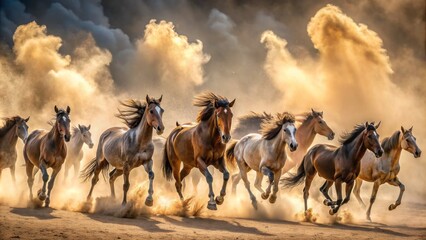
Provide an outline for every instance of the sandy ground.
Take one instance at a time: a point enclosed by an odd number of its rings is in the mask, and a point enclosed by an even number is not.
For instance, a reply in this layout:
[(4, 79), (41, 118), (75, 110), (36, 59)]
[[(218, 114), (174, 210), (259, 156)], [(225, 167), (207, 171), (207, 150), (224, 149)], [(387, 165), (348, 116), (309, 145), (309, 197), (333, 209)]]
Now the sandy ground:
[(378, 223), (362, 222), (354, 224), (320, 224), (308, 222), (301, 222), (278, 220), (245, 219), (239, 218), (195, 217), (159, 216), (130, 218), (120, 218), (96, 213), (92, 214), (60, 210), (49, 208), (40, 208), (36, 209), (0, 206), (0, 239), (7, 239), (112, 239), (229, 239), (257, 239), (261, 238), (276, 239), (357, 239), (426, 239), (426, 206), (418, 204), (406, 204), (399, 209), (396, 219), (387, 219), (388, 224)]

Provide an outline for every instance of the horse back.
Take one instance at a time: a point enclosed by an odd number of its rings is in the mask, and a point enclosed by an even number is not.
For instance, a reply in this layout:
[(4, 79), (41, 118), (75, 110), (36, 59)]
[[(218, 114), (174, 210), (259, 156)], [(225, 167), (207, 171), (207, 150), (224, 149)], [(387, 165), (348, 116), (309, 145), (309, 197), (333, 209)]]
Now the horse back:
[(183, 162), (188, 165), (195, 166), (194, 151), (192, 144), (192, 137), (195, 130), (195, 126), (186, 126), (180, 125), (175, 128), (172, 131), (169, 135), (166, 140), (166, 151), (171, 162), (179, 160)]
[(39, 166), (39, 162), (41, 149), (41, 143), (44, 138), (47, 134), (48, 132), (45, 130), (34, 130), (28, 137), (26, 142), (24, 146), (24, 157), (26, 162), (30, 162), (36, 166)]
[(328, 180), (334, 180), (336, 170), (336, 161), (338, 161), (339, 148), (333, 145), (327, 144), (317, 144), (309, 150), (305, 158), (308, 157), (311, 161), (311, 163), (315, 168), (318, 173), (318, 175)]

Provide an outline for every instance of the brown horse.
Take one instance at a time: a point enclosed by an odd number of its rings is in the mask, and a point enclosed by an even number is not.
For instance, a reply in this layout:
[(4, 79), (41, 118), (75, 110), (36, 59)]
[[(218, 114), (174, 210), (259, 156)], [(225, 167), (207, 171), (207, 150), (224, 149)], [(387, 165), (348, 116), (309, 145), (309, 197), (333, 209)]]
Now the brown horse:
[(8, 118), (4, 118), (5, 122), (4, 126), (0, 128), (0, 178), (2, 169), (9, 168), (14, 184), (16, 184), (15, 171), (15, 164), (17, 159), (17, 155), (16, 146), (18, 138), (19, 138), (25, 143), (28, 136), (28, 128), (27, 123), (30, 118), (24, 119), (19, 116), (15, 116)]
[(159, 136), (164, 132), (164, 126), (162, 120), (162, 115), (164, 111), (161, 107), (162, 96), (158, 99), (150, 98), (147, 94), (146, 99), (146, 103), (142, 104), (139, 100), (130, 100), (120, 103), (128, 109), (119, 111), (118, 117), (124, 121), (128, 128), (118, 127), (110, 128), (103, 132), (100, 138), (97, 150), (96, 157), (86, 166), (81, 175), (86, 180), (93, 176), (89, 193), (86, 199), (90, 200), (94, 187), (99, 179), (99, 174), (102, 169), (105, 176), (110, 164), (115, 168), (109, 174), (109, 179), (111, 196), (115, 197), (114, 183), (117, 177), (123, 175), (124, 179), (123, 189), (124, 193), (123, 198), (122, 205), (127, 204), (127, 193), (130, 187), (129, 176), (131, 170), (142, 165), (143, 165), (149, 177), (149, 186), (148, 195), (145, 202), (147, 206), (153, 206), (153, 187), (154, 173), (152, 169), (153, 162), (152, 157), (154, 150), (152, 138), (154, 128)]
[[(45, 206), (49, 208), (50, 200), (50, 194), (54, 184), (55, 179), (63, 164), (67, 154), (67, 150), (65, 142), (69, 141), (71, 136), (70, 131), (70, 117), (69, 119), (70, 110), (69, 105), (66, 110), (58, 109), (55, 105), (54, 109), (56, 114), (56, 120), (50, 131), (42, 130), (35, 130), (29, 135), (24, 147), (24, 156), (26, 164), (26, 171), (28, 179), (28, 184), (30, 191), (30, 201), (33, 197), (32, 190), (34, 179), (33, 171), (35, 166), (41, 169), (43, 183), (43, 187), (38, 192), (38, 197), (41, 201), (45, 201)], [(49, 178), (47, 171), (49, 167), (53, 169), (52, 175), (48, 184), (48, 191), (46, 197), (46, 185)]]
[[(285, 187), (292, 187), (298, 185), (305, 179), (305, 186), (303, 190), (304, 195), (305, 211), (307, 211), (307, 201), (309, 194), (309, 190), (316, 173), (327, 180), (327, 185), (323, 193), (326, 199), (323, 203), (331, 207), (329, 213), (332, 215), (336, 213), (342, 204), (347, 203), (350, 199), (350, 195), (355, 181), (360, 171), (360, 161), (367, 149), (374, 152), (375, 156), (379, 157), (383, 154), (383, 150), (379, 142), (379, 136), (376, 131), (380, 124), (376, 126), (372, 123), (365, 122), (365, 125), (361, 124), (356, 126), (353, 131), (342, 136), (340, 142), (342, 146), (338, 147), (326, 144), (318, 144), (311, 148), (305, 156), (302, 163), (298, 169), (297, 174), (284, 178)], [(327, 192), (329, 188), (334, 182), (336, 185), (337, 201), (332, 201)], [(342, 183), (346, 183), (346, 197), (342, 201)]]
[(402, 150), (412, 153), (415, 158), (419, 158), (421, 155), (421, 151), (417, 145), (416, 140), (412, 133), (412, 127), (406, 131), (402, 126), (400, 131), (396, 131), (390, 138), (385, 138), (382, 142), (382, 146), (384, 150), (384, 154), (380, 158), (376, 158), (369, 153), (365, 154), (361, 161), (361, 170), (355, 184), (354, 194), (360, 203), (365, 206), (360, 196), (360, 189), (363, 181), (374, 182), (372, 194), (370, 200), (370, 204), (366, 213), (367, 219), (371, 221), (370, 215), (372, 206), (374, 202), (380, 185), (387, 183), (393, 186), (396, 186), (400, 188), (400, 192), (398, 198), (394, 204), (389, 205), (389, 210), (394, 210), (401, 202), (402, 197), (405, 190), (405, 186), (400, 181), (397, 176), (400, 170), (399, 160)]
[[(164, 150), (163, 163), (163, 172), (167, 180), (171, 180), (173, 174), (175, 181), (175, 186), (180, 198), (183, 199), (181, 182), (190, 172), (192, 168), (197, 167), (204, 176), (209, 186), (209, 199), (207, 208), (213, 211), (217, 209), (216, 203), (220, 205), (223, 203), (226, 192), (226, 187), (229, 175), (224, 158), (225, 147), (231, 138), (230, 131), (233, 114), (231, 110), (235, 102), (235, 98), (231, 103), (225, 98), (214, 94), (210, 92), (206, 92), (199, 95), (194, 98), (193, 105), (205, 108), (199, 112), (197, 119), (198, 124), (181, 125), (175, 128), (167, 138)], [(215, 200), (212, 186), (213, 178), (207, 167), (211, 164), (223, 173), (223, 185), (219, 196), (217, 196)], [(181, 171), (181, 162), (183, 162), (183, 168)]]

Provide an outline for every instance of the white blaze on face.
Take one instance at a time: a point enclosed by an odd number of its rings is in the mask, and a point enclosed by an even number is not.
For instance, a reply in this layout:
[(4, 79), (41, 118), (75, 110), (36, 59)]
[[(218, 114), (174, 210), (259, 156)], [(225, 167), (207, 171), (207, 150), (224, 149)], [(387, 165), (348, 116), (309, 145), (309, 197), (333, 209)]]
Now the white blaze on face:
[(227, 113), (227, 109), (224, 109), (224, 113), (226, 114)]
[(287, 128), (290, 134), (291, 138), (292, 141), (296, 141), (295, 138), (295, 131), (296, 129), (294, 125), (289, 125), (285, 128)]
[(65, 123), (66, 121), (66, 117), (64, 115), (62, 118)]
[(161, 108), (158, 106), (156, 106), (155, 109), (160, 116), (161, 114)]

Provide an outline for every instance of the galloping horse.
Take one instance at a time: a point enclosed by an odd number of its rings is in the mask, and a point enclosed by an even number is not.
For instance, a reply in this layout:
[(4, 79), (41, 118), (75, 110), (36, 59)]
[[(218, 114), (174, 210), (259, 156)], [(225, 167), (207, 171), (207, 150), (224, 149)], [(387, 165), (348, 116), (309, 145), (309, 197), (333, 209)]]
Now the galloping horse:
[(70, 141), (67, 145), (68, 151), (65, 163), (65, 170), (64, 181), (65, 183), (68, 177), (68, 172), (72, 166), (74, 169), (74, 179), (76, 179), (80, 170), (80, 163), (83, 158), (83, 153), (82, 149), (84, 143), (91, 149), (94, 145), (91, 138), (91, 133), (90, 131), (91, 125), (86, 126), (78, 124), (78, 127), (73, 127), (73, 131), (72, 136)]
[(15, 164), (17, 159), (17, 155), (16, 146), (18, 138), (19, 138), (25, 143), (28, 136), (28, 128), (27, 123), (30, 118), (24, 119), (19, 116), (15, 116), (8, 118), (4, 118), (5, 122), (4, 126), (0, 128), (0, 178), (2, 169), (9, 168), (14, 184), (16, 184), (15, 171)]
[[(262, 135), (254, 133), (246, 135), (237, 142), (233, 142), (226, 151), (227, 161), (232, 164), (237, 163), (240, 171), (240, 175), (244, 182), (246, 188), (249, 193), (254, 208), (257, 208), (257, 201), (250, 189), (250, 184), (247, 177), (247, 172), (251, 170), (255, 170), (258, 176), (262, 174), (268, 176), (269, 185), (264, 193), (260, 183), (254, 186), (261, 192), (262, 199), (268, 199), (273, 184), (273, 192), (269, 199), (269, 203), (275, 203), (277, 196), (279, 180), (281, 176), (281, 172), (286, 162), (287, 157), (285, 147), (287, 144), (292, 152), (296, 150), (298, 146), (295, 136), (296, 128), (294, 125), (295, 120), (294, 115), (287, 113), (277, 114), (276, 118), (269, 119), (263, 122), (261, 129)], [(239, 182), (234, 181), (233, 186)]]
[[(28, 184), (30, 191), (30, 201), (33, 197), (32, 190), (34, 179), (33, 171), (35, 166), (40, 168), (42, 174), (43, 186), (38, 192), (38, 197), (41, 201), (45, 201), (45, 207), (49, 207), (50, 201), (50, 194), (54, 184), (55, 179), (63, 164), (67, 154), (67, 148), (65, 142), (69, 141), (71, 136), (70, 131), (70, 117), (69, 119), (70, 110), (69, 105), (66, 110), (58, 109), (55, 105), (54, 109), (56, 114), (56, 120), (50, 131), (42, 130), (35, 130), (29, 135), (24, 147), (24, 156), (26, 164), (26, 172), (28, 179)], [(53, 169), (52, 175), (48, 184), (48, 191), (46, 197), (46, 185), (49, 178), (47, 171), (49, 167)]]
[[(331, 206), (329, 213), (332, 215), (336, 213), (341, 206), (349, 201), (354, 182), (360, 171), (360, 161), (367, 149), (374, 152), (375, 156), (379, 157), (383, 154), (383, 150), (379, 142), (379, 136), (376, 131), (380, 124), (376, 126), (372, 123), (365, 122), (365, 125), (361, 124), (356, 126), (353, 131), (342, 136), (340, 143), (343, 145), (339, 147), (327, 144), (318, 144), (312, 147), (305, 156), (302, 163), (299, 167), (296, 174), (284, 179), (285, 187), (292, 187), (298, 185), (305, 179), (305, 186), (303, 190), (304, 195), (305, 213), (307, 210), (307, 200), (309, 196), (309, 190), (316, 173), (327, 180), (327, 185), (322, 187), (321, 191), (327, 199), (323, 201), (325, 205)], [(328, 194), (328, 190), (334, 182), (337, 195), (337, 201), (333, 202)], [(346, 197), (342, 201), (342, 182), (346, 183)]]
[[(288, 156), (284, 166), (280, 174), (284, 174), (294, 167), (301, 163), (306, 152), (313, 142), (316, 135), (317, 134), (325, 136), (330, 140), (334, 139), (335, 134), (323, 118), (323, 112), (314, 111), (312, 108), (310, 112), (295, 116), (296, 121), (301, 121), (301, 125), (297, 129), (295, 137), (299, 147), (294, 151), (288, 152)], [(260, 114), (253, 113), (238, 119), (240, 120), (234, 132), (238, 133), (237, 137), (244, 133), (246, 135), (250, 133), (258, 132), (261, 126), (262, 121), (266, 121), (272, 119), (272, 115), (266, 113)], [(237, 185), (241, 178), (241, 174), (236, 174), (232, 176), (233, 182), (237, 183), (233, 185), (232, 192), (235, 193)], [(256, 174), (255, 186), (257, 189), (261, 188), (261, 184), (263, 179), (263, 174)]]
[[(231, 103), (225, 98), (214, 94), (210, 92), (206, 92), (199, 95), (194, 98), (193, 105), (200, 107), (204, 107), (199, 113), (197, 119), (198, 124), (183, 125), (179, 125), (171, 132), (166, 141), (163, 159), (163, 172), (167, 180), (171, 180), (173, 174), (175, 181), (175, 186), (180, 198), (183, 199), (181, 182), (190, 172), (192, 168), (197, 167), (204, 176), (209, 186), (209, 199), (207, 208), (213, 211), (217, 209), (216, 203), (220, 205), (223, 203), (226, 192), (226, 187), (229, 177), (229, 173), (226, 167), (224, 157), (225, 148), (231, 137), (230, 132), (233, 113), (231, 110), (235, 102), (235, 98)], [(223, 173), (223, 185), (219, 196), (217, 196), (215, 200), (212, 186), (213, 178), (207, 168), (211, 164)], [(183, 168), (181, 171), (181, 162), (183, 162)]]
[(127, 204), (127, 193), (130, 187), (129, 176), (131, 170), (142, 165), (149, 176), (149, 184), (148, 195), (145, 202), (147, 206), (153, 206), (153, 187), (154, 173), (152, 169), (153, 162), (152, 157), (154, 150), (152, 138), (154, 128), (159, 136), (164, 132), (164, 126), (162, 120), (162, 115), (164, 111), (161, 107), (162, 96), (158, 99), (150, 98), (147, 94), (146, 99), (146, 103), (142, 104), (139, 100), (130, 100), (120, 103), (128, 109), (123, 110), (119, 110), (118, 118), (122, 119), (129, 128), (117, 127), (110, 128), (103, 132), (99, 140), (96, 156), (83, 170), (81, 175), (86, 182), (92, 175), (91, 187), (87, 199), (90, 200), (94, 187), (99, 179), (99, 174), (102, 169), (105, 176), (110, 164), (115, 168), (109, 174), (109, 179), (111, 196), (115, 198), (114, 180), (123, 174), (124, 180), (123, 189), (124, 193), (123, 198), (122, 205)]
[(359, 202), (364, 206), (365, 206), (360, 196), (360, 189), (363, 181), (374, 182), (372, 194), (370, 200), (370, 204), (366, 213), (367, 219), (371, 221), (370, 215), (371, 209), (376, 197), (376, 195), (380, 185), (387, 183), (393, 186), (396, 186), (400, 188), (400, 192), (398, 198), (394, 204), (389, 205), (389, 210), (395, 209), (401, 202), (402, 197), (405, 190), (405, 186), (400, 181), (397, 176), (400, 170), (399, 160), (402, 150), (412, 153), (415, 158), (419, 158), (421, 155), (421, 151), (416, 143), (416, 139), (412, 133), (412, 127), (406, 131), (402, 126), (400, 131), (396, 131), (390, 138), (385, 138), (382, 142), (382, 146), (384, 150), (384, 154), (380, 158), (376, 158), (370, 153), (366, 153), (361, 160), (361, 170), (355, 184), (354, 193)]

